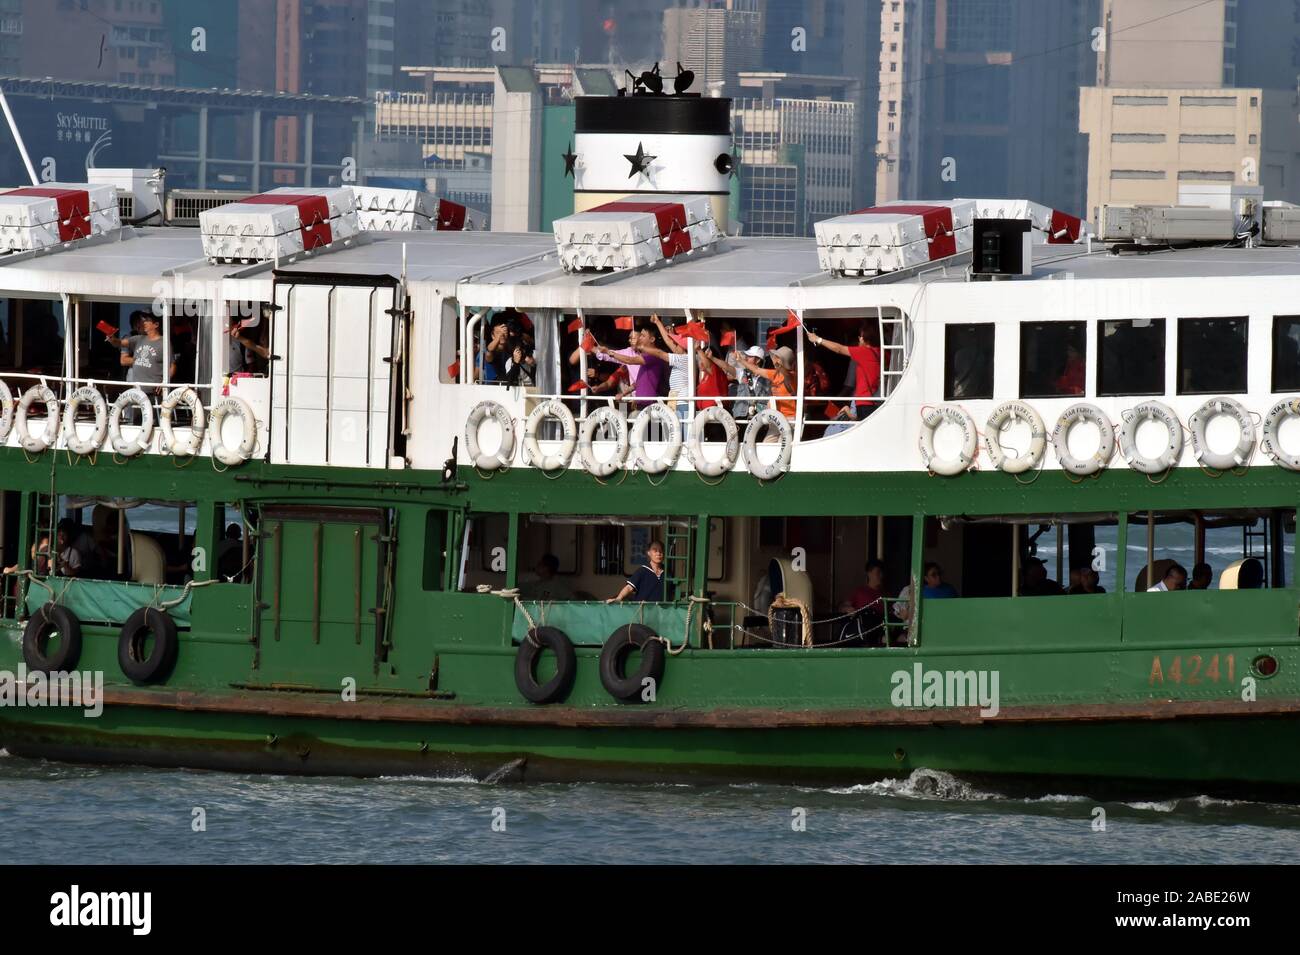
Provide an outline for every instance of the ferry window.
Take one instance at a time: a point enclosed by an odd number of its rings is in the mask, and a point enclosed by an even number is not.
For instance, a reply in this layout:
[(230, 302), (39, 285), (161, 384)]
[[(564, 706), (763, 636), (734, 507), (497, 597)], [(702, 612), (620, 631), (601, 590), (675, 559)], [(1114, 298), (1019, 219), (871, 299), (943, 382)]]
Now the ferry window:
[[(64, 362), (64, 329), (62, 302), (31, 299), (6, 299), (0, 315), (0, 371), (23, 373), (32, 375), (61, 376)], [(11, 382), (11, 386), (19, 384), (25, 389), (31, 382)]]
[(1022, 398), (1072, 397), (1084, 395), (1085, 389), (1086, 326), (1084, 322), (1026, 322), (1021, 325), (1020, 348), (1020, 390)]
[(34, 513), (33, 540), (36, 544), (32, 567), (38, 574), (101, 580), (118, 580), (154, 584), (182, 584), (192, 577), (192, 555), (198, 511), (196, 502), (171, 502), (61, 496), (52, 509), (47, 495), (39, 495)]
[[(1129, 589), (1140, 593), (1149, 590), (1148, 565), (1152, 568), (1152, 581), (1190, 590), (1281, 588), (1288, 585), (1295, 563), (1295, 508), (1256, 508), (1208, 512), (1141, 512), (1129, 515)], [(1171, 568), (1181, 569), (1181, 573), (1170, 574)]]
[(510, 561), (509, 544), (510, 515), (498, 513), (494, 514), (472, 514), (467, 518), (458, 574), (458, 589), (464, 592), (477, 592), (479, 585), (485, 585), (494, 590), (505, 588)]
[(1278, 316), (1274, 319), (1272, 388), (1273, 392), (1291, 392), (1300, 391), (1300, 316)]
[(995, 326), (991, 323), (977, 324), (949, 324), (945, 330), (945, 400), (976, 399), (991, 399), (993, 395), (994, 363), (994, 336)]
[(256, 515), (252, 509), (243, 509), (237, 504), (218, 504), (215, 510), (216, 525), (213, 578), (227, 582), (250, 583), (257, 542)]
[(1098, 323), (1099, 355), (1097, 393), (1102, 396), (1164, 395), (1165, 323), (1163, 319), (1103, 321)]
[(1212, 394), (1245, 393), (1247, 385), (1247, 321), (1245, 317), (1181, 319), (1179, 323), (1178, 362), (1178, 394)]
[(447, 533), (449, 512), (439, 509), (433, 509), (427, 513), (425, 528), (425, 559), (423, 575), (423, 589), (427, 591), (439, 591), (444, 589), (447, 559)]

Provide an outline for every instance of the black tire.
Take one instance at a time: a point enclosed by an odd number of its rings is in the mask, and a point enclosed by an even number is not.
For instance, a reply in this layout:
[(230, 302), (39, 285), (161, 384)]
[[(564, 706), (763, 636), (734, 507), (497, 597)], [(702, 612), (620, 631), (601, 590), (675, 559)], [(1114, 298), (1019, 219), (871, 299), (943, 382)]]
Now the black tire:
[[(46, 673), (71, 671), (77, 666), (82, 648), (82, 631), (78, 618), (67, 608), (46, 603), (29, 620), (23, 633), (22, 652), (24, 661), (29, 671), (37, 671)], [(52, 655), (49, 651), (49, 641), (56, 633), (59, 638), (59, 648)]]
[[(119, 665), (124, 675), (137, 685), (145, 685), (165, 681), (174, 667), (178, 656), (179, 641), (175, 622), (166, 612), (152, 608), (141, 608), (129, 616), (119, 635), (118, 646)], [(154, 637), (151, 651), (145, 656), (146, 640), (150, 636)]]
[[(653, 680), (656, 692), (662, 681), (665, 665), (665, 645), (649, 627), (637, 624), (620, 626), (606, 641), (600, 654), (599, 671), (602, 685), (616, 700), (626, 703), (641, 703), (644, 681), (648, 679)], [(633, 650), (639, 650), (641, 654), (640, 667), (633, 673), (626, 673), (626, 660)]]
[[(532, 630), (520, 643), (515, 662), (515, 682), (522, 696), (532, 703), (545, 704), (562, 701), (570, 692), (575, 681), (577, 662), (574, 646), (565, 633), (554, 627), (543, 626)], [(536, 673), (537, 662), (547, 649), (556, 657), (556, 673), (544, 684), (538, 684)]]

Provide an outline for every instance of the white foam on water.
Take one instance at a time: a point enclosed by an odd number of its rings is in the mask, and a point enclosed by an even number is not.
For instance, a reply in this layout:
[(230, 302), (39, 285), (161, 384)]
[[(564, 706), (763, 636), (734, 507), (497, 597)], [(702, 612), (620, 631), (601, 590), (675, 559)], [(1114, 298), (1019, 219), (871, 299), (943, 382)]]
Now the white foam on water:
[(1145, 811), (1150, 811), (1166, 813), (1175, 811), (1179, 800), (1169, 800), (1165, 801), (1143, 801), (1127, 803), (1122, 804), (1136, 810)]
[(825, 791), (835, 794), (865, 794), (931, 800), (982, 801), (1004, 798), (997, 794), (982, 791), (946, 772), (918, 767), (906, 779), (890, 778), (866, 784), (860, 784), (844, 788), (833, 788)]
[(10, 755), (6, 749), (0, 748), (0, 758), (10, 757)]
[(381, 775), (375, 778), (381, 782), (459, 784), (478, 784), (482, 781), (475, 777), (467, 775), (455, 776), (392, 775)]
[(1093, 802), (1096, 801), (1087, 796), (1070, 794), (1048, 794), (1040, 797), (1030, 797), (1023, 800), (1027, 803), (1066, 803)]

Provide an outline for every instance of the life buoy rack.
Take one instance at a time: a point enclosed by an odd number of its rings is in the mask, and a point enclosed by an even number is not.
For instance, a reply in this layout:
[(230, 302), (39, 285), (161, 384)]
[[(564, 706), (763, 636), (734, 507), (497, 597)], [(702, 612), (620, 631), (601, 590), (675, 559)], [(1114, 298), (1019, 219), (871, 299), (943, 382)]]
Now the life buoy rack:
[[(751, 474), (761, 480), (773, 480), (789, 470), (793, 445), (793, 431), (789, 421), (784, 415), (771, 408), (766, 408), (761, 410), (751, 418), (746, 428), (742, 447), (746, 465)], [(765, 465), (760, 461), (757, 448), (759, 444), (758, 436), (765, 426), (775, 427), (778, 435), (778, 454), (774, 461)]]
[[(227, 396), (212, 409), (209, 427), (210, 431), (209, 441), (212, 455), (221, 463), (228, 466), (237, 466), (247, 461), (254, 453), (257, 441), (257, 421), (252, 408), (244, 399), (234, 396)], [(225, 443), (223, 431), (226, 418), (232, 413), (238, 416), (241, 422), (241, 438), (239, 444), (232, 448)]]
[[(973, 418), (961, 407), (954, 405), (939, 405), (923, 412), (919, 446), (923, 464), (929, 471), (942, 476), (954, 476), (967, 470), (974, 461), (978, 451), (977, 430)], [(934, 441), (938, 428), (945, 422), (954, 425), (963, 431), (962, 449), (956, 458), (941, 458), (936, 455)]]
[[(688, 457), (699, 474), (706, 477), (719, 477), (731, 471), (741, 456), (739, 429), (733, 416), (719, 404), (700, 410), (693, 421), (690, 440), (687, 449)], [(724, 453), (721, 459), (713, 462), (707, 458), (703, 449), (705, 427), (716, 422), (724, 429), (725, 437)]]
[(1271, 408), (1264, 420), (1261, 448), (1277, 465), (1292, 471), (1300, 471), (1300, 453), (1291, 454), (1284, 450), (1280, 441), (1280, 431), (1286, 421), (1292, 419), (1300, 419), (1300, 398), (1282, 399)]
[[(674, 412), (661, 402), (654, 402), (639, 412), (632, 426), (630, 440), (630, 445), (635, 466), (646, 473), (654, 475), (663, 473), (675, 465), (682, 449), (681, 421)], [(649, 426), (654, 421), (660, 422), (660, 430), (668, 435), (664, 453), (658, 457), (650, 457), (646, 445), (649, 439)]]
[[(206, 424), (206, 417), (199, 394), (193, 387), (181, 386), (168, 393), (160, 405), (160, 425), (164, 440), (164, 449), (178, 457), (191, 457), (198, 453), (202, 445)], [(173, 430), (173, 418), (176, 407), (184, 405), (191, 413), (190, 438), (184, 442), (178, 441)], [(219, 432), (220, 426), (216, 419), (214, 410), (213, 432)], [(223, 400), (222, 404), (234, 401), (243, 403), (242, 399), (231, 397)]]
[[(559, 399), (550, 399), (538, 405), (529, 415), (525, 423), (523, 445), (524, 461), (544, 471), (556, 471), (568, 467), (574, 453), (577, 441), (577, 426), (572, 412)], [(541, 452), (538, 434), (542, 423), (548, 419), (555, 419), (560, 423), (561, 435), (559, 453), (546, 455)]]
[[(599, 661), (599, 673), (602, 685), (613, 698), (623, 703), (635, 703), (644, 701), (657, 695), (664, 674), (666, 653), (664, 641), (650, 628), (640, 624), (628, 624), (619, 627), (606, 641), (601, 650)], [(640, 661), (636, 670), (629, 673), (626, 666), (628, 658), (635, 649), (640, 651)]]
[[(1058, 461), (1063, 469), (1079, 476), (1089, 476), (1098, 473), (1106, 467), (1113, 456), (1116, 444), (1115, 428), (1100, 408), (1093, 404), (1080, 402), (1065, 409), (1057, 420), (1051, 439)], [(1089, 421), (1097, 427), (1099, 437), (1097, 450), (1087, 458), (1076, 458), (1071, 454), (1069, 446), (1069, 435), (1074, 425)]]
[[(67, 672), (76, 668), (82, 648), (82, 633), (80, 621), (70, 609), (51, 603), (43, 604), (29, 619), (23, 632), (22, 647), (23, 660), (29, 670), (46, 673)], [(57, 636), (57, 648), (51, 653), (51, 641)]]
[[(108, 408), (105, 399), (95, 387), (87, 385), (75, 390), (66, 401), (63, 419), (63, 431), (67, 448), (74, 453), (82, 456), (91, 454), (99, 450), (103, 444), (107, 431)], [(94, 412), (94, 430), (89, 438), (81, 438), (76, 429), (76, 418), (78, 410), (84, 403), (90, 403)]]
[[(35, 384), (27, 389), (17, 402), (14, 426), (23, 449), (32, 454), (39, 454), (55, 443), (61, 423), (61, 417), (58, 411), (58, 399), (53, 390), (44, 384)], [(28, 428), (28, 415), (31, 405), (38, 401), (45, 403), (47, 410), (47, 418), (45, 426), (40, 435), (33, 435)]]
[[(1046, 444), (1045, 424), (1040, 414), (1031, 406), (1021, 401), (1011, 400), (997, 406), (988, 419), (983, 437), (985, 448), (995, 467), (1009, 474), (1021, 474), (1036, 466), (1042, 459)], [(1022, 422), (1030, 428), (1030, 445), (1026, 456), (1010, 457), (1002, 447), (1000, 432), (1014, 422)]]
[(4, 381), (0, 379), (0, 445), (4, 444), (10, 433), (14, 422), (15, 402), (12, 391)]
[[(132, 387), (121, 393), (115, 400), (109, 410), (108, 419), (108, 431), (110, 445), (116, 453), (128, 458), (142, 453), (148, 446), (152, 438), (154, 426), (154, 414), (152, 404), (148, 396), (139, 387)], [(123, 414), (130, 405), (140, 409), (141, 421), (137, 434), (129, 440), (122, 436)]]
[[(572, 689), (576, 673), (577, 664), (575, 648), (565, 633), (556, 627), (542, 626), (530, 630), (521, 642), (516, 655), (515, 668), (515, 682), (522, 696), (530, 702), (537, 704), (545, 704), (562, 701)], [(555, 656), (556, 672), (546, 683), (539, 683), (537, 676), (537, 664), (542, 653), (548, 650)]]
[[(1236, 400), (1228, 397), (1218, 397), (1206, 401), (1191, 417), (1188, 424), (1194, 453), (1200, 462), (1207, 467), (1222, 471), (1242, 466), (1250, 460), (1256, 441), (1256, 427), (1249, 411)], [(1239, 437), (1236, 447), (1228, 452), (1213, 452), (1206, 437), (1210, 421), (1219, 416), (1229, 416), (1237, 422)]]
[[(485, 471), (493, 471), (507, 467), (513, 458), (515, 446), (515, 435), (514, 420), (505, 407), (494, 401), (484, 401), (477, 404), (471, 411), (467, 421), (465, 438), (469, 457), (476, 468)], [(501, 443), (497, 452), (491, 456), (483, 452), (478, 440), (479, 430), (483, 422), (490, 418), (497, 422), (501, 430)]]
[[(1181, 423), (1172, 409), (1163, 403), (1155, 400), (1141, 403), (1123, 413), (1123, 423), (1120, 436), (1121, 451), (1133, 469), (1148, 475), (1164, 473), (1177, 463), (1183, 447), (1183, 432)], [(1148, 421), (1155, 421), (1164, 425), (1169, 436), (1165, 449), (1159, 456), (1152, 458), (1141, 455), (1137, 448), (1137, 434), (1141, 424)]]
[(175, 667), (179, 652), (179, 642), (176, 624), (172, 617), (165, 611), (150, 607), (136, 609), (128, 618), (118, 636), (118, 661), (123, 674), (138, 686), (164, 682)]
[[(628, 427), (625, 419), (617, 409), (608, 405), (599, 408), (587, 416), (582, 426), (578, 446), (578, 451), (585, 469), (594, 476), (602, 478), (610, 476), (623, 465), (628, 452), (629, 442)], [(597, 431), (603, 428), (611, 429), (614, 434), (615, 452), (608, 460), (601, 461), (596, 458), (593, 444)]]

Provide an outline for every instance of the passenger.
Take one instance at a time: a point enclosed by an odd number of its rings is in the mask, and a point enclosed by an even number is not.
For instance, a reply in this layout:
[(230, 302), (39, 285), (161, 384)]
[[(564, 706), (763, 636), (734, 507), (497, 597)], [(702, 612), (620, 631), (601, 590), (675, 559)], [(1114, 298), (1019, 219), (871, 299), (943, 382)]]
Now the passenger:
[(749, 369), (745, 362), (746, 357), (760, 363), (766, 356), (762, 346), (755, 345), (745, 349), (731, 352), (726, 359), (728, 377), (735, 383), (734, 396), (737, 400), (732, 404), (732, 414), (738, 421), (746, 419), (762, 407), (762, 402), (747, 400), (751, 398), (764, 398), (771, 394), (771, 389), (768, 381)]
[(505, 378), (507, 354), (512, 350), (509, 339), (509, 327), (505, 322), (492, 325), (489, 340), (483, 353), (479, 358), (479, 381), (483, 383), (491, 383), (500, 381)]
[(664, 546), (656, 540), (650, 543), (647, 549), (647, 558), (649, 563), (641, 566), (628, 577), (625, 584), (616, 596), (607, 599), (606, 603), (622, 602), (630, 597), (636, 601), (647, 602), (664, 602), (668, 597), (665, 579)]
[[(696, 388), (696, 396), (701, 399), (724, 398), (728, 395), (729, 365), (717, 356), (712, 342), (701, 346), (698, 351), (699, 359), (699, 377)], [(699, 410), (715, 406), (720, 402), (711, 400), (701, 400), (697, 402)], [(722, 402), (723, 406), (727, 408), (727, 403)]]
[(1073, 595), (1085, 593), (1083, 580), (1085, 568), (1075, 567), (1070, 569), (1070, 574), (1069, 578), (1070, 582), (1066, 594)]
[(1105, 588), (1100, 585), (1100, 576), (1098, 572), (1090, 567), (1086, 567), (1081, 570), (1080, 576), (1081, 582), (1081, 593), (1094, 594), (1102, 594), (1106, 593)]
[(661, 356), (668, 353), (658, 347), (655, 333), (649, 325), (643, 324), (634, 330), (632, 354), (628, 355), (625, 351), (605, 353), (605, 357), (630, 366), (640, 366), (640, 370), (633, 383), (633, 389), (638, 401), (638, 407), (645, 408), (663, 396), (669, 366), (667, 360)]
[(1213, 576), (1212, 568), (1207, 562), (1200, 562), (1194, 565), (1191, 579), (1188, 584), (1187, 590), (1205, 590), (1209, 589)]
[(690, 372), (690, 356), (685, 348), (673, 338), (663, 324), (657, 312), (650, 317), (660, 338), (666, 345), (667, 350), (659, 349), (656, 344), (640, 344), (637, 349), (638, 355), (656, 357), (668, 365), (667, 404), (671, 407), (675, 405), (677, 415), (682, 424), (683, 440), (687, 435), (687, 423), (692, 417), (690, 405), (686, 399), (689, 393)]
[(57, 524), (56, 533), (57, 575), (67, 577), (79, 577), (82, 566), (82, 559), (80, 553), (71, 545), (77, 534), (77, 527), (76, 522), (69, 518), (64, 518)]
[[(44, 534), (31, 546), (32, 572), (38, 576), (47, 576), (49, 571), (49, 534)], [(16, 573), (20, 567), (17, 563), (2, 569), (5, 575)]]
[(506, 384), (513, 386), (531, 386), (535, 384), (536, 362), (531, 350), (521, 341), (515, 345), (505, 363), (505, 373), (501, 378)]
[(225, 529), (224, 538), (218, 547), (217, 554), (217, 573), (224, 580), (233, 581), (241, 577), (243, 570), (243, 538), (241, 524), (232, 522)]
[(261, 374), (265, 372), (266, 362), (270, 360), (269, 337), (269, 326), (271, 311), (268, 306), (263, 306), (263, 311), (257, 320), (246, 323), (237, 313), (230, 315), (229, 331), (229, 374)]
[(856, 588), (840, 606), (841, 613), (850, 613), (870, 608), (879, 612), (883, 606), (884, 592), (884, 563), (877, 559), (870, 559), (865, 566), (865, 579), (863, 584)]
[[(793, 421), (796, 415), (796, 400), (798, 384), (794, 369), (795, 359), (793, 350), (787, 346), (781, 346), (770, 353), (773, 364), (773, 369), (764, 369), (748, 354), (742, 355), (740, 360), (747, 370), (768, 382), (773, 396), (777, 398), (776, 410), (789, 420)], [(768, 440), (776, 440), (775, 435), (770, 435)]]
[[(140, 315), (142, 334), (130, 336), (122, 341), (120, 364), (128, 369), (126, 380), (131, 383), (154, 386), (162, 386), (164, 379), (163, 369), (164, 349), (159, 318), (150, 311), (134, 313)], [(175, 361), (172, 357), (168, 371), (168, 380), (175, 376)]]
[(568, 583), (558, 577), (560, 562), (556, 555), (547, 553), (540, 558), (532, 572), (521, 575), (519, 582), (519, 591), (524, 599), (544, 601), (568, 601), (574, 599)]
[(1046, 565), (1041, 559), (1030, 557), (1025, 565), (1024, 582), (1020, 593), (1025, 596), (1036, 596), (1059, 595), (1063, 592), (1059, 583), (1055, 580), (1048, 577)]
[(1163, 579), (1156, 584), (1148, 588), (1146, 592), (1160, 592), (1179, 591), (1185, 589), (1187, 582), (1187, 571), (1177, 563), (1173, 563), (1168, 568)]
[[(849, 406), (852, 410), (850, 417), (860, 420), (873, 411), (876, 403), (871, 400), (878, 391), (881, 374), (881, 349), (877, 339), (877, 328), (870, 323), (864, 322), (858, 326), (857, 345), (847, 346), (827, 339), (809, 330), (809, 337), (813, 344), (849, 358), (854, 372), (853, 403)], [(827, 436), (848, 429), (851, 424), (838, 424), (826, 429)]]
[(923, 597), (927, 599), (954, 598), (959, 596), (955, 588), (944, 581), (942, 571), (939, 565), (934, 562), (928, 562), (924, 565), (923, 576)]
[(1085, 386), (1085, 367), (1084, 356), (1074, 344), (1066, 344), (1066, 360), (1063, 372), (1056, 382), (1056, 394), (1070, 396), (1079, 396), (1084, 394)]

